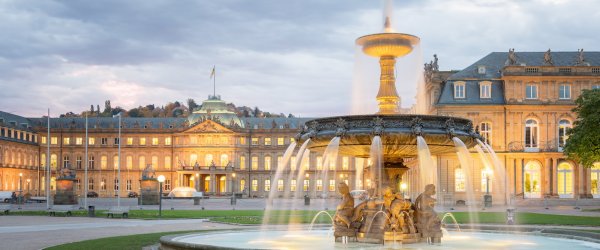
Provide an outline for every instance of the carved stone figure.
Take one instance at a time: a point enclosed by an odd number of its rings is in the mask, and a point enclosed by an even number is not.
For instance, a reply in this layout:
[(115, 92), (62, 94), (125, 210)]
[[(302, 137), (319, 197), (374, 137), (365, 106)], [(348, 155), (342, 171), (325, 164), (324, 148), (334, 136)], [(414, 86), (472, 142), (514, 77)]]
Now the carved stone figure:
[(416, 231), (412, 218), (411, 203), (402, 199), (395, 199), (391, 205), (389, 219), (390, 217), (390, 230), (392, 231), (401, 232), (405, 234), (414, 234)]
[(576, 64), (577, 66), (581, 66), (585, 64), (584, 54), (583, 49), (578, 49), (578, 56), (576, 60)]
[(514, 47), (513, 49), (509, 49), (508, 55), (508, 59), (507, 64), (510, 65), (516, 65), (517, 63), (517, 58)]
[(438, 58), (436, 54), (433, 55), (434, 59), (432, 65), (432, 70), (435, 71), (439, 71)]
[(552, 54), (551, 56), (551, 51), (549, 48), (544, 54), (544, 64), (547, 65), (553, 65)]
[(336, 213), (334, 219), (335, 226), (339, 225), (344, 226), (348, 229), (351, 225), (354, 211), (354, 200), (350, 194), (349, 188), (346, 183), (340, 182), (338, 185), (338, 190), (342, 197), (342, 202), (338, 205), (336, 209)]
[(76, 172), (72, 170), (67, 166), (65, 166), (60, 170), (59, 175), (61, 179), (75, 179), (76, 175)]
[(142, 173), (142, 180), (154, 179), (155, 177), (155, 170), (153, 169), (151, 164), (148, 164), (145, 168)]
[(417, 215), (416, 218), (416, 225), (418, 230), (422, 237), (427, 239), (431, 243), (440, 243), (442, 235), (441, 228), (441, 221), (434, 210), (434, 206), (436, 202), (436, 199), (432, 197), (436, 193), (434, 184), (429, 184), (425, 186), (425, 191), (416, 198), (415, 203)]

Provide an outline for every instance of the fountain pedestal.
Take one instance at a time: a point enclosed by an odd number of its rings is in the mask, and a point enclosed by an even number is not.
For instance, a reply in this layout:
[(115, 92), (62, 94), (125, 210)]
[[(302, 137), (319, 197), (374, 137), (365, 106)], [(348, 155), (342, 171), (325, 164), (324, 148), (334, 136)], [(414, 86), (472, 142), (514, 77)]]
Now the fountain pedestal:
[(142, 194), (138, 197), (138, 201), (139, 205), (158, 205), (160, 196), (159, 195), (159, 182), (154, 178), (148, 178), (140, 181), (141, 193)]
[(78, 200), (76, 194), (74, 190), (75, 179), (69, 178), (64, 178), (60, 177), (56, 179), (56, 193), (54, 197), (54, 205), (73, 205), (78, 204)]

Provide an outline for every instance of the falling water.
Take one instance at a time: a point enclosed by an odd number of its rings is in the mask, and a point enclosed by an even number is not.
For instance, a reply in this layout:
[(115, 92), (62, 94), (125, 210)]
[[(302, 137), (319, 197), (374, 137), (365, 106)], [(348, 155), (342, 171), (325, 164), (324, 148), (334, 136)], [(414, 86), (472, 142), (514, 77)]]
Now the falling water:
[[(294, 150), (297, 144), (294, 140), (288, 147), (285, 152), (283, 156), (280, 164), (278, 164), (275, 175), (274, 179), (277, 180), (281, 177), (283, 172), (288, 164)], [(265, 227), (268, 222), (268, 218), (269, 218), (273, 200), (274, 197), (276, 193), (275, 189), (271, 188), (269, 192), (268, 198), (266, 202), (265, 213), (264, 212), (262, 227)], [(308, 139), (307, 142), (309, 141)]]
[[(288, 175), (287, 183), (291, 183), (291, 180), (294, 180), (294, 172), (292, 171), (299, 171), (296, 174), (301, 171), (301, 167), (299, 164), (301, 163), (304, 152), (305, 151), (307, 146), (311, 139), (307, 139), (301, 146), (300, 148), (296, 154), (295, 163), (294, 161), (295, 166), (295, 170), (292, 170), (290, 165), (290, 171)], [(284, 192), (283, 197), (287, 199), (291, 197), (292, 191), (288, 189), (284, 189)], [(299, 183), (297, 181), (296, 184), (296, 190), (298, 190)], [(295, 190), (294, 193), (295, 195)]]
[(474, 213), (474, 207), (473, 205), (475, 201), (474, 193), (473, 176), (473, 172), (472, 159), (470, 153), (464, 143), (457, 137), (452, 137), (456, 149), (458, 158), (465, 177), (465, 188), (467, 199), (468, 208), (470, 220), (471, 223), (476, 223)]
[[(329, 166), (333, 163), (334, 166), (337, 162), (337, 159), (340, 141), (340, 137), (334, 137), (329, 143), (324, 152), (323, 159), (323, 161), (321, 165), (323, 167), (322, 170), (321, 177), (322, 175), (323, 184), (328, 183), (329, 178), (328, 180)], [(323, 187), (323, 197), (326, 197), (327, 192), (327, 188)], [(326, 202), (322, 203), (326, 205)]]
[[(302, 156), (297, 158), (298, 160), (296, 164), (297, 168), (296, 185), (296, 189), (294, 193), (294, 197), (302, 197), (303, 187), (304, 187), (303, 183), (305, 170), (304, 165), (308, 162), (310, 154), (310, 150), (304, 149), (306, 150), (303, 150)], [(299, 202), (292, 202), (291, 205), (291, 211), (296, 211), (298, 203)], [(294, 226), (290, 223), (288, 226), (288, 230)], [(300, 152), (298, 152), (298, 155), (300, 155)]]
[(382, 197), (382, 192), (383, 172), (383, 157), (381, 137), (379, 136), (373, 136), (370, 152), (370, 157), (372, 165), (370, 169), (370, 173), (371, 183), (376, 184), (377, 189), (375, 193), (378, 197)]
[[(362, 183), (363, 177), (363, 172), (365, 165), (365, 159), (363, 158), (355, 158), (355, 166), (356, 170), (355, 179), (355, 188), (358, 189), (364, 189), (364, 183)], [(361, 184), (359, 187), (359, 183)]]
[(418, 163), (419, 163), (420, 186), (420, 190), (425, 190), (425, 186), (429, 184), (437, 184), (437, 169), (432, 159), (432, 157), (427, 144), (425, 140), (422, 136), (417, 136)]
[(509, 199), (509, 193), (506, 189), (506, 171), (503, 164), (498, 157), (495, 152), (491, 147), (491, 146), (486, 143), (484, 143), (477, 139), (478, 144), (482, 146), (482, 148), (486, 150), (491, 156), (494, 173), (494, 177), (495, 181), (493, 181), (494, 188), (504, 194), (505, 202), (508, 203)]

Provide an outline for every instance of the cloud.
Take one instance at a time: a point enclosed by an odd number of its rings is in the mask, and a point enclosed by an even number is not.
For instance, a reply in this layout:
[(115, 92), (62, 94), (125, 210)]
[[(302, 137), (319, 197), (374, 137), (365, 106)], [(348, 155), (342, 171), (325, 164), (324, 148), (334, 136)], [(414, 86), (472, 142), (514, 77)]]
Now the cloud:
[[(304, 117), (349, 114), (357, 104), (367, 112), (374, 112), (378, 78), (377, 60), (362, 56), (354, 43), (356, 37), (382, 31), (382, 4), (362, 0), (326, 1), (280, 1), (276, 0), (244, 1), (231, 0), (217, 1), (115, 1), (39, 1), (15, 0), (0, 2), (0, 33), (7, 34), (0, 41), (0, 109), (27, 116), (41, 116), (49, 106), (54, 113), (77, 112), (110, 99), (113, 105), (129, 108), (152, 103), (160, 106), (170, 101), (194, 98), (198, 103), (214, 91), (208, 75), (214, 64), (217, 68), (217, 94), (236, 105), (257, 106), (263, 110), (279, 113), (293, 113)], [(505, 51), (513, 46), (517, 51), (574, 50), (584, 48), (588, 51), (596, 50), (600, 34), (593, 29), (600, 20), (600, 2), (588, 0), (565, 1), (559, 0), (500, 1), (475, 0), (429, 1), (398, 1), (394, 7), (396, 31), (421, 36), (421, 46), (409, 57), (398, 61), (398, 89), (404, 108), (414, 104), (417, 75), (423, 62), (430, 60), (432, 54), (438, 53), (441, 69), (462, 69), (492, 51)]]

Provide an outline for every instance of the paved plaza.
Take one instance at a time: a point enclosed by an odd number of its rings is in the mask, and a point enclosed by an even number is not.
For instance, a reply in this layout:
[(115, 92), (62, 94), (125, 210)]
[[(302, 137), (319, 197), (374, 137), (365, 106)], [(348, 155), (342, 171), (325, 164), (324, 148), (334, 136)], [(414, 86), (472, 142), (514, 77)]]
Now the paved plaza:
[[(215, 223), (202, 219), (152, 220), (126, 219), (107, 219), (99, 215), (95, 218), (78, 217), (22, 216), (0, 216), (0, 242), (3, 242), (1, 249), (39, 249), (45, 247), (77, 241), (114, 236), (160, 232), (212, 229), (255, 228), (255, 226), (243, 226)], [(263, 210), (266, 205), (266, 199), (238, 199), (236, 206), (231, 206), (229, 198), (212, 198), (202, 200), (201, 205), (194, 205), (193, 200), (183, 199), (163, 199), (163, 210), (199, 210), (203, 208), (207, 210)], [(275, 199), (272, 206), (279, 209), (316, 210), (335, 209), (338, 199), (312, 199), (310, 205), (304, 205), (304, 199)], [(572, 205), (562, 205), (546, 207), (517, 207), (518, 212), (527, 212), (587, 216), (600, 216), (600, 212), (592, 212), (587, 210), (600, 208), (599, 206), (582, 206), (577, 209)], [(98, 210), (103, 210), (116, 205), (116, 200), (107, 198), (88, 199), (88, 205), (93, 205)], [(120, 200), (122, 206), (128, 206), (131, 210), (140, 209), (150, 210), (159, 208), (157, 206), (145, 206), (141, 207), (136, 204), (136, 199), (126, 198)], [(21, 206), (21, 210), (31, 211), (36, 210), (45, 211), (46, 204), (42, 203), (28, 203)], [(500, 212), (506, 212), (506, 206), (495, 206), (484, 210), (480, 207), (472, 207), (471, 211)], [(456, 212), (469, 211), (467, 207), (438, 207), (438, 212)]]

